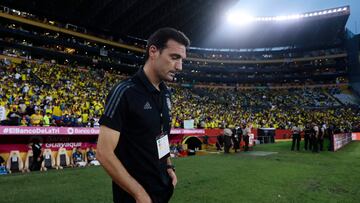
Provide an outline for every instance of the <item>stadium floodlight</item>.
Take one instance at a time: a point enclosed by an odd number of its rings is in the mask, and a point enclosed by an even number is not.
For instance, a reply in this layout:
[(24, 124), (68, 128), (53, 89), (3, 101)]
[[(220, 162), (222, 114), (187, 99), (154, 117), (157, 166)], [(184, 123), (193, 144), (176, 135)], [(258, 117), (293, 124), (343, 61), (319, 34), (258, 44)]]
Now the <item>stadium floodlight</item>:
[(244, 25), (248, 24), (252, 22), (267, 21), (279, 21), (290, 20), (294, 20), (311, 17), (324, 15), (341, 12), (345, 11), (349, 9), (348, 7), (343, 7), (341, 8), (336, 8), (327, 10), (317, 11), (306, 13), (288, 15), (276, 16), (266, 16), (268, 17), (260, 16), (256, 17), (249, 15), (245, 12), (241, 12), (236, 10), (229, 11), (227, 14), (227, 20), (230, 24), (235, 25)]
[(239, 26), (248, 24), (256, 20), (257, 19), (252, 16), (247, 14), (239, 11), (229, 11), (227, 14), (227, 20), (230, 24), (237, 25)]
[(275, 19), (279, 21), (287, 19), (286, 18), (286, 16), (276, 16), (276, 18)]

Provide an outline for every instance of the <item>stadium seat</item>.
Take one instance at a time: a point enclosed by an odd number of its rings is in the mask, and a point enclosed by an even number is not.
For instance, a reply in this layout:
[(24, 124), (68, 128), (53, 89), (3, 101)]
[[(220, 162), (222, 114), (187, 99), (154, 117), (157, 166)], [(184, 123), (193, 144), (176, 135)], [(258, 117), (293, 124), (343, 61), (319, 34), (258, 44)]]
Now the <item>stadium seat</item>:
[(32, 165), (33, 159), (33, 152), (32, 150), (28, 150), (25, 161), (24, 168), (24, 172), (30, 172), (30, 166)]
[(23, 172), (23, 162), (20, 156), (20, 152), (18, 151), (10, 151), (10, 154), (7, 160), (7, 162), (6, 167), (9, 172), (9, 173), (16, 172)]
[(65, 148), (61, 147), (62, 148), (59, 148), (56, 159), (56, 168), (59, 169), (63, 169), (65, 167), (69, 167), (70, 165), (70, 159)]
[(51, 149), (44, 149), (43, 156), (44, 157), (43, 161), (41, 165), (41, 171), (47, 171), (47, 169), (55, 168), (55, 158), (53, 157)]

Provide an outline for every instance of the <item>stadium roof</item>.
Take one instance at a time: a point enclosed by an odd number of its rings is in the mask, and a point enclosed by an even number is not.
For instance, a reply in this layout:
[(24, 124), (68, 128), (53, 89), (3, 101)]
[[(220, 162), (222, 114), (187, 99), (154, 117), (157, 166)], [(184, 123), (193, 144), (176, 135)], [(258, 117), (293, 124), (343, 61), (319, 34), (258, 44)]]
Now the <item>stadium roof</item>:
[(188, 35), (192, 42), (192, 46), (219, 48), (252, 48), (269, 47), (319, 45), (329, 45), (329, 43), (338, 43), (340, 39), (344, 36), (345, 25), (348, 19), (350, 13), (349, 8), (345, 11), (322, 15), (311, 16), (307, 18), (282, 20), (271, 20), (272, 17), (259, 17), (248, 26), (231, 30), (222, 29), (225, 23), (224, 18), (224, 13), (238, 1), (236, 0), (155, 0), (75, 0), (55, 0), (51, 1), (45, 0), (25, 1), (3, 0), (2, 5), (58, 21), (71, 23), (98, 32), (105, 32), (114, 34), (120, 36), (128, 35), (140, 38), (145, 39), (156, 29), (161, 27), (168, 26), (174, 27), (182, 31)]

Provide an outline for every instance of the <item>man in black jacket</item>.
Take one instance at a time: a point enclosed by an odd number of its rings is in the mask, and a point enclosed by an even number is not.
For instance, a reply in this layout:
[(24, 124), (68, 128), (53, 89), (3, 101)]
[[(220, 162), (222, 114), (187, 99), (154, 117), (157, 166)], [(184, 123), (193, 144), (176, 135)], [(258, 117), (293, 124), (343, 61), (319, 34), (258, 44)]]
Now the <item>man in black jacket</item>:
[(186, 48), (190, 43), (187, 37), (181, 32), (171, 28), (163, 28), (155, 32), (148, 40), (145, 65), (131, 78), (123, 81), (114, 86), (108, 96), (104, 113), (100, 120), (100, 130), (97, 148), (97, 158), (113, 180), (113, 201), (124, 203), (163, 203), (168, 202), (171, 197), (177, 181), (174, 167), (171, 163), (168, 137), (170, 133), (171, 93), (163, 81), (174, 81), (177, 72), (182, 70), (182, 63), (186, 55)]

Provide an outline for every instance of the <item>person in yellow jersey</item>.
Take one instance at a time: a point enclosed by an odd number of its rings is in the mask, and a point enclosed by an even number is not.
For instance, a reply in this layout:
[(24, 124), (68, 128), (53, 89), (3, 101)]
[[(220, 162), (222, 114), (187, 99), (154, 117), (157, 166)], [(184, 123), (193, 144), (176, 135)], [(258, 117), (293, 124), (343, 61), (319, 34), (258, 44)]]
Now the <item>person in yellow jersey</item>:
[(88, 123), (89, 119), (89, 112), (90, 111), (87, 110), (83, 111), (81, 115), (82, 125), (84, 127), (86, 127)]
[(57, 101), (56, 100), (52, 110), (53, 114), (52, 113), (52, 118), (55, 120), (56, 124), (60, 124), (62, 119), (62, 111), (60, 107), (60, 103)]
[(95, 107), (94, 110), (95, 108), (94, 114), (96, 115), (100, 115), (100, 111), (102, 107), (103, 106), (99, 103), (97, 102), (93, 102), (95, 103), (94, 106)]
[(0, 123), (5, 120), (6, 120), (7, 111), (6, 107), (7, 109), (6, 105), (7, 107), (7, 102), (4, 96), (0, 101)]
[(31, 114), (30, 121), (31, 125), (34, 126), (40, 126), (42, 123), (43, 117), (40, 111), (41, 110), (36, 110), (36, 113), (32, 115)]
[(48, 111), (43, 118), (43, 126), (45, 127), (49, 127), (51, 123), (51, 115)]

